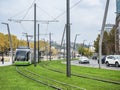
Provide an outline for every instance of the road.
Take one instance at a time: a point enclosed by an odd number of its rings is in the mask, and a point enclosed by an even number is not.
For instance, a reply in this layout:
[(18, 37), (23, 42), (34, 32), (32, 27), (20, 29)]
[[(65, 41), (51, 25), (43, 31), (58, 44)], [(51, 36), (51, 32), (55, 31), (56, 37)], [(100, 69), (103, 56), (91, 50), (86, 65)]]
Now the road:
[[(80, 64), (79, 65), (78, 60), (71, 61), (71, 65), (83, 66), (90, 67), (99, 68), (99, 64), (98, 64), (97, 60), (93, 60), (91, 59), (89, 64)], [(116, 70), (120, 70), (120, 67), (110, 66), (109, 67), (104, 64), (101, 64), (101, 68), (105, 69)]]

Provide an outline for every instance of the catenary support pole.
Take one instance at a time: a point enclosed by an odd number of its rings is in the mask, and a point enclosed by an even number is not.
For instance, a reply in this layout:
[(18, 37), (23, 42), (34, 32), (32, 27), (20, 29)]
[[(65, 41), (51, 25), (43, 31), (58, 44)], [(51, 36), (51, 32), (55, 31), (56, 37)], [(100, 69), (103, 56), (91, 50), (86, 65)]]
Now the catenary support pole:
[(66, 67), (66, 71), (67, 77), (71, 77), (71, 52), (70, 48), (71, 50), (70, 45), (70, 0), (67, 0), (66, 3), (66, 13), (67, 11), (66, 18), (66, 24), (67, 22), (66, 27), (66, 55), (67, 53), (66, 60), (67, 60)]
[(34, 66), (36, 66), (36, 2), (34, 5)]
[(75, 58), (75, 52), (76, 46), (75, 48), (76, 44), (77, 36), (81, 35), (80, 34), (76, 34), (75, 36), (74, 43), (73, 47), (72, 58)]
[(26, 34), (27, 42), (28, 49), (29, 47), (29, 45), (28, 34)]
[(38, 63), (40, 60), (39, 56), (40, 57), (41, 57), (40, 54), (40, 48), (39, 44), (40, 46), (39, 37), (39, 23), (38, 25)]
[(109, 3), (110, 0), (107, 0), (106, 2), (105, 13), (104, 11), (104, 16), (102, 24), (100, 37), (99, 44), (99, 70), (101, 67), (101, 61), (102, 49), (102, 44), (104, 32), (105, 22), (106, 24), (107, 15), (108, 11)]
[(10, 44), (10, 48), (11, 54), (12, 64), (13, 62), (13, 51), (12, 42), (12, 38), (10, 33), (9, 24), (7, 23), (1, 23), (7, 25), (8, 32)]
[(28, 37), (28, 33), (23, 32), (24, 35), (25, 33), (27, 42), (27, 46), (29, 49), (29, 42)]
[(64, 40), (65, 33), (66, 29), (66, 25), (65, 24), (64, 29), (62, 37), (61, 44), (60, 53), (61, 51)]
[(52, 55), (51, 46), (51, 33), (49, 33), (49, 42), (50, 46), (49, 55), (49, 59), (51, 62), (51, 53)]

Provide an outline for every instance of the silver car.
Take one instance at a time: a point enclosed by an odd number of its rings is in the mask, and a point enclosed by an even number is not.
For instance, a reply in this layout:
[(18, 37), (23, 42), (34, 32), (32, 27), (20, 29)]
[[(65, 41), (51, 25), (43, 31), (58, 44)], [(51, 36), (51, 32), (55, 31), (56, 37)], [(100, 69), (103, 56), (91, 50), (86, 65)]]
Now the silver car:
[(79, 59), (79, 63), (89, 63), (89, 59), (87, 57), (83, 56), (82, 55)]

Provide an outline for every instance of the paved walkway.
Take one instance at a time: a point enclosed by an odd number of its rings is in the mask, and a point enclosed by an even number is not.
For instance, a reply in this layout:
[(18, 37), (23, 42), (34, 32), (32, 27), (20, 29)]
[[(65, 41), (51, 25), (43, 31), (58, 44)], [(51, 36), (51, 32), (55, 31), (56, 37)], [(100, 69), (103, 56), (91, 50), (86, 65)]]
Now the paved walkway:
[(5, 59), (5, 61), (3, 65), (0, 59), (0, 66), (5, 66), (12, 65), (12, 59), (11, 61), (10, 57), (4, 57)]
[(0, 63), (0, 66), (5, 66), (12, 65), (12, 62), (8, 61), (10, 62), (4, 62), (4, 63), (3, 65), (1, 61)]

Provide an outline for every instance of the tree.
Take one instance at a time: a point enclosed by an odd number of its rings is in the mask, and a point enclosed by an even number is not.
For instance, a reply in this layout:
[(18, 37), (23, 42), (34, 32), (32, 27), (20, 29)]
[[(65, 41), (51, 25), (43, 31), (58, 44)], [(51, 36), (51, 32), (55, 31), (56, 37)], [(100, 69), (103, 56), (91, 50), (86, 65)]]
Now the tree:
[(88, 49), (90, 48), (86, 47), (80, 46), (78, 50), (80, 52), (78, 53), (84, 56), (91, 56), (92, 54), (92, 52)]
[(0, 51), (3, 52), (5, 51), (5, 37), (3, 33), (0, 33)]
[[(27, 46), (27, 44), (25, 40), (19, 40), (18, 45), (19, 46)], [(31, 44), (30, 45), (31, 47)]]
[[(114, 54), (115, 52), (115, 27), (113, 27), (110, 31), (110, 32), (105, 31), (104, 33), (102, 45), (102, 53), (103, 55)], [(96, 53), (100, 52), (99, 51), (99, 43), (100, 35), (98, 35), (98, 36), (94, 42), (94, 45)]]
[[(19, 42), (20, 41), (16, 38), (18, 37), (14, 35), (11, 35), (12, 41), (12, 47), (14, 51), (18, 46)], [(5, 46), (7, 50), (11, 47), (10, 46), (9, 35), (7, 33), (5, 36)]]
[(115, 52), (115, 27), (113, 27), (109, 34), (109, 48), (110, 52), (109, 50), (110, 54), (114, 54)]
[(109, 33), (106, 31), (105, 31), (103, 36), (102, 49), (102, 53), (103, 55), (107, 55), (108, 53), (108, 47), (109, 49), (108, 45)]
[(95, 52), (98, 53), (99, 51), (99, 45), (100, 35), (98, 35), (98, 36), (94, 42)]

